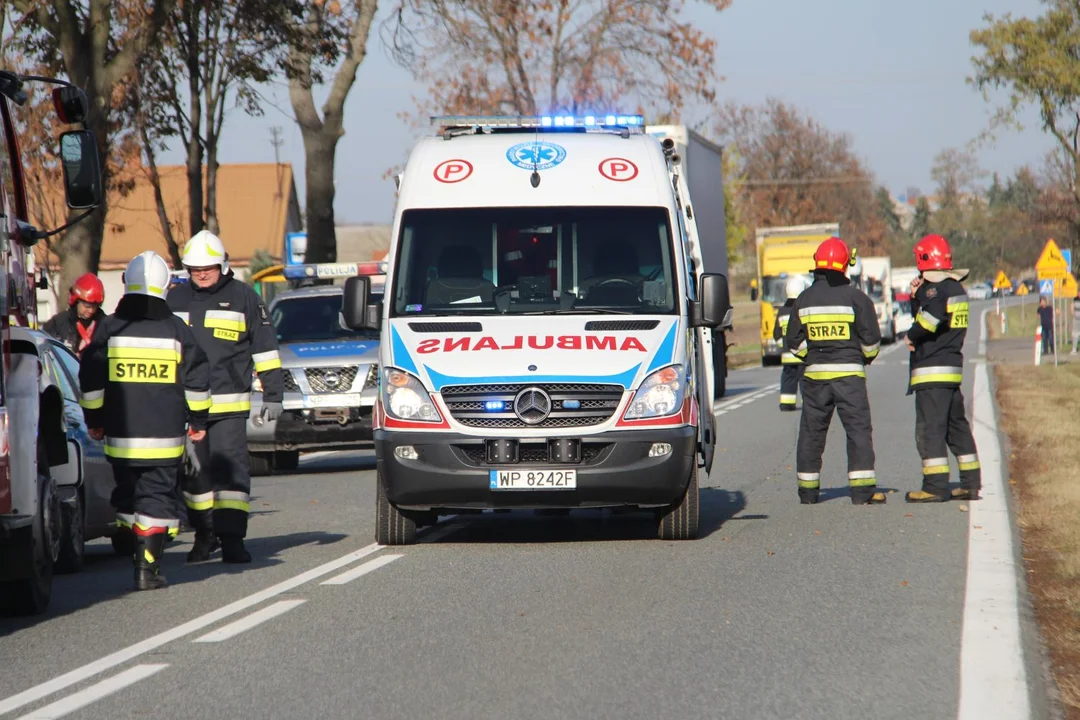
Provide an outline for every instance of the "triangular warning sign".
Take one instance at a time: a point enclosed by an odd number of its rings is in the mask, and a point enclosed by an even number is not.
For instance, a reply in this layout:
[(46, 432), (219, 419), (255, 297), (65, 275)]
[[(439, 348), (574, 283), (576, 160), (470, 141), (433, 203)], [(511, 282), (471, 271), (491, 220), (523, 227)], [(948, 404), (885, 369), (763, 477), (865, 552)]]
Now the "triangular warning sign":
[(1049, 239), (1044, 248), (1035, 265), (1036, 270), (1060, 270), (1067, 271), (1068, 266), (1058, 246), (1053, 239)]
[(1029, 294), (1028, 286), (1022, 283), (1017, 290), (1015, 295), (1022, 296)]
[(994, 289), (1007, 289), (1012, 287), (1011, 282), (1003, 271), (999, 271), (994, 283)]

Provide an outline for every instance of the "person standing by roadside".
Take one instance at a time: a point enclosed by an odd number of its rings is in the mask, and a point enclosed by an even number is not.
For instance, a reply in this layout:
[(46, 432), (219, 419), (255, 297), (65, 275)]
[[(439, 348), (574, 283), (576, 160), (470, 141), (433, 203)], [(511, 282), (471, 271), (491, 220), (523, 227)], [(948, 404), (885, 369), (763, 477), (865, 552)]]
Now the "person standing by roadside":
[(1054, 350), (1054, 314), (1053, 307), (1048, 304), (1045, 297), (1040, 297), (1038, 311), (1041, 328), (1042, 342), (1042, 350), (1043, 354), (1051, 354)]
[(1078, 351), (1078, 345), (1080, 345), (1080, 293), (1072, 300), (1073, 314), (1073, 324), (1072, 331), (1073, 343), (1070, 355), (1076, 355)]

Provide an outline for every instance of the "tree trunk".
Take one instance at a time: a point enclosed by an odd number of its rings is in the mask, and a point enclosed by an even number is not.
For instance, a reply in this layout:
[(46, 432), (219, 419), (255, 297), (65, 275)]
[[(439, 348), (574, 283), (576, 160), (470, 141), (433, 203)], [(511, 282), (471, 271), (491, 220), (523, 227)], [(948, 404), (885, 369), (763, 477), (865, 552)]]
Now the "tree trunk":
[(208, 128), (207, 147), (207, 165), (206, 176), (207, 180), (206, 203), (206, 228), (216, 235), (221, 234), (216, 210), (218, 169), (217, 154), (219, 138), (212, 128)]
[(335, 191), (334, 174), (335, 152), (339, 137), (338, 133), (329, 133), (325, 129), (311, 130), (302, 128), (305, 151), (306, 206), (305, 208), (307, 240), (305, 259), (306, 263), (336, 262), (336, 238), (334, 216), (334, 203)]

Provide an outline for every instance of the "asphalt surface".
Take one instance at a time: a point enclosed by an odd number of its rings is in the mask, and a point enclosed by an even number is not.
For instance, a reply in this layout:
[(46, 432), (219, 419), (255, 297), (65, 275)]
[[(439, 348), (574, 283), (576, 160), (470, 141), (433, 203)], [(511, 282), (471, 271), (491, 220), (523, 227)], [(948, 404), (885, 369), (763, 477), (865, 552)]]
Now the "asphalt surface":
[[(913, 400), (905, 396), (907, 352), (898, 344), (887, 347), (868, 372), (880, 488), (894, 492), (885, 506), (852, 506), (847, 496), (845, 439), (835, 418), (823, 469), (823, 504), (798, 505), (793, 464), (799, 414), (778, 412), (778, 368), (755, 368), (733, 373), (717, 419), (722, 439), (711, 475), (701, 488), (703, 538), (693, 542), (660, 542), (644, 516), (581, 511), (564, 518), (518, 513), (446, 518), (415, 547), (373, 548), (374, 458), (364, 453), (305, 457), (297, 474), (255, 479), (249, 546), (257, 561), (250, 566), (183, 565), (191, 534), (170, 545), (163, 566), (172, 586), (164, 592), (131, 593), (131, 566), (100, 541), (89, 546), (89, 567), (79, 575), (58, 577), (49, 614), (32, 620), (0, 620), (0, 717), (55, 717), (123, 719), (178, 713), (187, 718), (417, 718), (679, 717), (865, 719), (957, 718), (968, 524), (960, 503), (907, 506), (902, 492), (919, 487), (920, 462), (915, 450)], [(266, 620), (226, 638), (232, 622), (249, 622)], [(352, 579), (321, 584), (357, 567)], [(978, 354), (972, 331), (967, 356)]]

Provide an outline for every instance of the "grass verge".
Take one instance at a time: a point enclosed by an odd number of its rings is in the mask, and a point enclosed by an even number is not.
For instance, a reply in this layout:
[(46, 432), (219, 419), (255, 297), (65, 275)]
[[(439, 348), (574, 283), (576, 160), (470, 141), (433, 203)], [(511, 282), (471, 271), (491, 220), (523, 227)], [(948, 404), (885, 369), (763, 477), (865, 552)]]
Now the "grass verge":
[(1010, 482), (1015, 487), (1017, 499), (1017, 520), (1022, 533), (1023, 554), (1038, 621), (1048, 648), (1067, 719), (1080, 720), (1080, 475), (1080, 365), (1042, 366), (997, 365), (997, 396), (1003, 429), (1011, 440), (1009, 462)]
[[(1034, 340), (1036, 327), (1038, 320), (1038, 298), (1029, 295), (1021, 305), (1011, 306), (1003, 309), (1006, 316), (1006, 333), (1001, 333), (1001, 323), (999, 314), (991, 310), (987, 315), (988, 339), (1009, 338), (1022, 338)], [(1060, 312), (1065, 312), (1068, 324), (1066, 336), (1071, 339), (1071, 329), (1072, 313), (1071, 302), (1063, 311), (1059, 300), (1058, 308)]]

